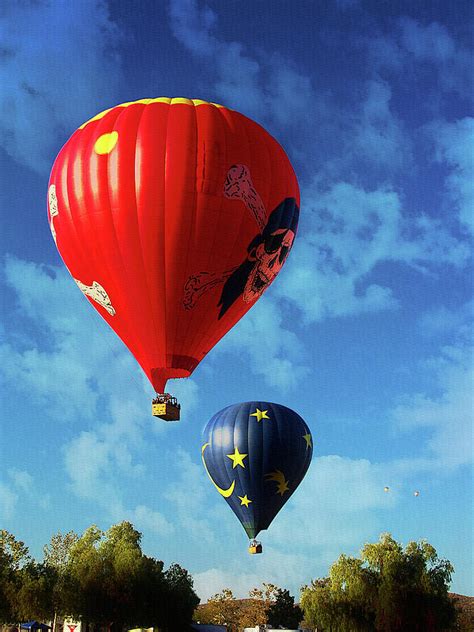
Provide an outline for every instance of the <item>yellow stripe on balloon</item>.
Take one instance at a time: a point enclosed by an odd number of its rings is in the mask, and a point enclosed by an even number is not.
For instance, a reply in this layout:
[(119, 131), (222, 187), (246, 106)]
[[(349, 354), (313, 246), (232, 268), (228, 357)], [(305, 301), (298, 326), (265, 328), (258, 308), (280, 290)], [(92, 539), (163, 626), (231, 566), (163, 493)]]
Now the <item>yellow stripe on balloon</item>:
[(185, 104), (197, 106), (204, 105), (211, 105), (217, 108), (231, 109), (220, 104), (197, 99), (189, 99), (181, 97), (174, 98), (164, 97), (159, 97), (157, 98), (147, 98), (123, 103), (108, 109), (104, 110), (82, 124), (78, 129), (82, 129), (87, 125), (92, 122), (102, 119), (106, 114), (117, 107), (125, 108), (131, 105), (140, 104), (165, 103), (170, 105)]

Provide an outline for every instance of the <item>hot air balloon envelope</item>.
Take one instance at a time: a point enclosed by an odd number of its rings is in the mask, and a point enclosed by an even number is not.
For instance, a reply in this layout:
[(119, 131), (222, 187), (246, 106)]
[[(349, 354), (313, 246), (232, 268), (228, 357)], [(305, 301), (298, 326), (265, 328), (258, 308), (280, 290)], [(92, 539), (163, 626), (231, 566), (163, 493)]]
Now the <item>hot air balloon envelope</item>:
[(299, 190), (295, 174), (283, 149), (261, 126), (235, 111), (199, 100), (159, 98), (122, 104), (99, 114), (81, 126), (69, 139), (58, 154), (51, 173), (48, 192), (48, 217), (54, 240), (67, 267), (80, 289), (133, 353), (157, 392), (163, 393), (168, 378), (188, 377), (205, 355), (246, 312), (276, 277), (292, 246), (298, 223)]
[(203, 430), (202, 460), (210, 479), (219, 493), (224, 497), (239, 520), (250, 538), (255, 538), (260, 531), (268, 528), (274, 517), (294, 492), (303, 478), (310, 464), (313, 450), (311, 433), (305, 421), (294, 411), (284, 406), (268, 402), (254, 401), (229, 406), (214, 415)]

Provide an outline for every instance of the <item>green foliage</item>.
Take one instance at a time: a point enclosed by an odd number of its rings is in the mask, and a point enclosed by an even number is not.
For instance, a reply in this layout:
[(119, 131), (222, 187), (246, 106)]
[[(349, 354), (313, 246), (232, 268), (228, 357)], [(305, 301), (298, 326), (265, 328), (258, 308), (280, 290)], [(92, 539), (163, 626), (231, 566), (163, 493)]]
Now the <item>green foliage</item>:
[(43, 547), (44, 560), (45, 564), (58, 570), (64, 570), (68, 562), (70, 550), (73, 544), (75, 544), (80, 537), (72, 531), (65, 534), (58, 533), (52, 536), (50, 544)]
[(92, 525), (80, 538), (72, 532), (53, 536), (49, 545), (44, 547), (44, 562), (39, 564), (29, 558), (27, 547), (7, 532), (0, 532), (0, 622), (34, 618), (48, 620), (59, 614), (76, 618), (92, 624), (120, 630), (124, 627), (159, 627), (161, 632), (171, 632), (177, 629), (185, 630), (199, 601), (193, 590), (192, 578), (186, 570), (175, 564), (165, 571), (162, 562), (141, 553), (141, 534), (128, 522), (122, 522), (104, 532)]
[(16, 540), (16, 538), (6, 530), (0, 530), (0, 621), (9, 622), (14, 621), (15, 617), (15, 606), (14, 601), (20, 585), (20, 570), (30, 562), (30, 558), (27, 547), (23, 542)]
[(275, 598), (269, 606), (267, 610), (267, 621), (274, 627), (284, 627), (292, 629), (296, 629), (303, 617), (301, 609), (295, 605), (293, 596), (291, 596), (288, 590), (278, 588), (276, 592)]
[(54, 614), (54, 608), (53, 597), (54, 587), (57, 577), (55, 570), (45, 564), (38, 564), (35, 562), (31, 562), (19, 571), (19, 579), (16, 593), (10, 597), (16, 620), (34, 619), (41, 620), (49, 620), (53, 618)]
[(394, 632), (408, 630), (412, 632), (439, 631), (450, 629), (455, 620), (454, 606), (448, 595), (448, 588), (454, 568), (448, 561), (438, 559), (435, 548), (425, 541), (409, 543), (404, 549), (388, 534), (382, 534), (378, 543), (364, 545), (360, 559), (343, 555), (331, 566), (329, 579), (313, 581), (311, 585), (303, 589), (301, 602), (306, 622), (325, 630)]

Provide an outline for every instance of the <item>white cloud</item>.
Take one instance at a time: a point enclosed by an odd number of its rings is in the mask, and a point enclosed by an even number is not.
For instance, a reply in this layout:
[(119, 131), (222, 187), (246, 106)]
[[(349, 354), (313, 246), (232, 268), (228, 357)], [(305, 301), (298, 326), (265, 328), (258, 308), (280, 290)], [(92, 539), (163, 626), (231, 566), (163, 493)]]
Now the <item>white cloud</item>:
[(31, 475), (27, 471), (14, 468), (9, 468), (8, 473), (9, 477), (17, 488), (24, 492), (27, 492), (31, 490), (33, 483), (33, 479)]
[(449, 309), (442, 305), (427, 311), (420, 317), (419, 324), (420, 329), (424, 336), (428, 336), (448, 334), (454, 333), (462, 336), (469, 335), (469, 331), (471, 327), (470, 321), (474, 312), (474, 301), (470, 301), (457, 309)]
[(50, 509), (51, 505), (51, 498), (50, 494), (38, 489), (33, 478), (30, 473), (25, 470), (21, 470), (17, 468), (9, 468), (7, 472), (10, 479), (13, 484), (16, 491), (15, 498), (17, 499), (22, 498), (23, 503), (26, 499), (30, 502), (41, 507), (42, 510)]
[(132, 510), (125, 510), (125, 512), (120, 515), (125, 517), (119, 519), (126, 519), (133, 523), (139, 531), (145, 531), (164, 536), (170, 536), (175, 530), (174, 525), (167, 520), (161, 513), (146, 506), (142, 505), (139, 505)]
[(454, 205), (458, 212), (460, 222), (474, 235), (474, 118), (467, 117), (453, 122), (441, 121), (434, 122), (427, 126), (427, 131), (435, 147), (435, 160), (446, 165), (449, 171), (445, 182), (448, 196), (450, 203)]
[(401, 202), (397, 193), (388, 187), (369, 191), (346, 182), (339, 182), (326, 190), (315, 181), (303, 194), (303, 205), (308, 210), (302, 218), (303, 227), (281, 276), (281, 281), (275, 284), (275, 294), (282, 298), (290, 299), (296, 308), (302, 311), (307, 322), (313, 322), (329, 316), (342, 316), (397, 307), (396, 286), (388, 287), (368, 282), (369, 275), (383, 262), (394, 262), (409, 265), (422, 272), (436, 270), (440, 265), (464, 266), (469, 258), (468, 245), (456, 239), (437, 221), (423, 215), (415, 219), (403, 216)]
[[(109, 424), (99, 424), (94, 431), (83, 432), (68, 443), (63, 449), (66, 471), (70, 478), (73, 491), (77, 496), (92, 501), (104, 510), (109, 519), (115, 521), (130, 520), (140, 529), (167, 536), (175, 529), (162, 513), (142, 504), (129, 508), (123, 502), (123, 488), (126, 480), (129, 484), (140, 479), (144, 473), (143, 464), (134, 461), (135, 449), (143, 443), (139, 428), (134, 427), (133, 416), (128, 417), (124, 405), (123, 414)], [(122, 408), (118, 402), (117, 407)]]
[(165, 499), (172, 503), (177, 521), (181, 526), (181, 530), (185, 532), (187, 537), (211, 547), (216, 545), (215, 531), (212, 527), (212, 522), (204, 517), (207, 513), (204, 509), (208, 495), (209, 483), (202, 465), (194, 463), (189, 454), (181, 448), (177, 448), (173, 456), (174, 465), (177, 475), (163, 494)]
[(472, 386), (474, 382), (473, 349), (470, 345), (462, 346), (445, 346), (440, 356), (424, 363), (424, 370), (428, 369), (434, 376), (439, 394), (416, 393), (405, 397), (391, 412), (392, 419), (400, 430), (406, 432), (413, 432), (420, 428), (431, 430), (431, 435), (426, 444), (432, 468), (455, 468), (473, 462), (473, 447), (474, 399), (472, 393)]
[(225, 104), (240, 110), (260, 121), (287, 127), (301, 124), (306, 120), (308, 102), (314, 106), (320, 99), (313, 89), (310, 79), (299, 72), (295, 64), (277, 54), (269, 54), (256, 48), (249, 50), (241, 42), (227, 41), (217, 35), (217, 15), (205, 5), (200, 6), (196, 0), (173, 0), (170, 4), (171, 26), (175, 36), (190, 52), (199, 58), (205, 59), (207, 75), (213, 83), (213, 88)]
[(296, 242), (283, 274), (285, 278), (274, 288), (278, 296), (291, 299), (302, 310), (309, 323), (327, 316), (337, 316), (377, 309), (392, 308), (397, 305), (390, 289), (373, 285), (360, 289), (358, 285), (377, 263), (391, 256), (400, 231), (400, 204), (396, 193), (389, 190), (365, 191), (347, 183), (338, 183), (326, 192), (318, 191), (316, 187), (305, 192), (306, 207), (313, 212), (306, 217), (306, 229)]
[(0, 482), (0, 518), (3, 520), (10, 520), (14, 516), (16, 507), (18, 500), (18, 494), (12, 491), (11, 488), (1, 481)]
[(85, 0), (66, 4), (58, 0), (47, 2), (16, 2), (5, 5), (0, 21), (0, 37), (2, 41), (2, 64), (0, 68), (0, 82), (4, 87), (0, 101), (0, 143), (13, 158), (43, 173), (49, 168), (55, 152), (61, 147), (56, 144), (59, 133), (64, 141), (87, 117), (114, 104), (116, 88), (121, 75), (117, 46), (123, 37), (116, 24), (111, 21), (106, 2), (99, 0)]
[(366, 163), (372, 163), (373, 168), (383, 168), (385, 172), (406, 168), (412, 159), (409, 138), (404, 132), (401, 122), (391, 110), (390, 105), (392, 92), (388, 83), (378, 77), (366, 83), (366, 95), (360, 106), (360, 110), (355, 113), (355, 125), (344, 151), (345, 156), (350, 158), (354, 163), (358, 160), (362, 160)]
[[(285, 317), (283, 311), (270, 294), (266, 293), (264, 298), (257, 303), (251, 310), (226, 336), (216, 349), (215, 356), (222, 352), (234, 354), (238, 352), (239, 356), (247, 360), (252, 371), (255, 375), (263, 377), (268, 384), (285, 392), (294, 388), (309, 371), (304, 346), (295, 334), (285, 326)], [(276, 283), (282, 282), (278, 279)]]
[(430, 62), (438, 72), (439, 79), (438, 87), (445, 91), (454, 91), (463, 97), (472, 99), (472, 54), (452, 37), (447, 28), (442, 24), (435, 22), (426, 25), (422, 24), (411, 18), (402, 18), (400, 22), (400, 30), (399, 39), (401, 48), (408, 54), (408, 63), (419, 62)]
[[(8, 323), (7, 331), (13, 343), (3, 345), (0, 350), (7, 380), (11, 388), (20, 393), (27, 392), (31, 401), (59, 420), (89, 422), (93, 429), (83, 430), (63, 446), (64, 465), (74, 493), (102, 507), (111, 519), (120, 520), (126, 515), (156, 532), (169, 534), (173, 527), (161, 514), (141, 504), (133, 508), (124, 505), (124, 480), (135, 484), (145, 473), (140, 453), (145, 447), (146, 433), (150, 426), (150, 388), (131, 356), (114, 337), (105, 323), (93, 313), (87, 315), (91, 309), (65, 271), (8, 258), (5, 267), (6, 281), (15, 290), (18, 302), (17, 318)], [(179, 388), (183, 404), (191, 410), (197, 401), (197, 386), (191, 382)], [(28, 474), (12, 470), (12, 477), (23, 491), (28, 482)], [(16, 331), (20, 326), (32, 328), (31, 337), (16, 338)], [(154, 434), (164, 432), (164, 426), (153, 425)], [(35, 340), (39, 333), (39, 345)]]
[(206, 602), (210, 597), (220, 592), (225, 588), (231, 588), (235, 598), (242, 598), (248, 596), (249, 589), (261, 585), (261, 580), (257, 573), (242, 574), (241, 572), (235, 573), (235, 569), (229, 570), (213, 568), (201, 572), (193, 573), (194, 588), (202, 602)]
[[(439, 101), (453, 92), (465, 99), (473, 100), (472, 53), (459, 41), (454, 38), (445, 25), (435, 22), (424, 24), (408, 17), (398, 19), (397, 28), (388, 34), (373, 34), (366, 40), (371, 67), (375, 72), (396, 71), (407, 85), (412, 85), (414, 90), (423, 89), (422, 105), (428, 111), (440, 105)], [(425, 72), (428, 66), (430, 70), (430, 76)], [(424, 81), (418, 81), (421, 75)]]

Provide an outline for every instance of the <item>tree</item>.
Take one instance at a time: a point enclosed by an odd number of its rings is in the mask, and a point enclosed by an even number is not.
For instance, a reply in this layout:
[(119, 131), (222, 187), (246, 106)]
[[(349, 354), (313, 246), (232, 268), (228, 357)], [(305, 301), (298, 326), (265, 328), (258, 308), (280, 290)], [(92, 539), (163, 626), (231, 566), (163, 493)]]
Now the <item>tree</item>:
[(31, 560), (28, 564), (18, 571), (18, 580), (15, 595), (11, 597), (12, 608), (15, 615), (16, 620), (26, 620), (30, 619), (47, 620), (51, 619), (54, 613), (54, 604), (53, 600), (54, 588), (57, 579), (57, 575), (54, 569), (44, 564), (39, 564)]
[(282, 589), (278, 588), (276, 594), (274, 601), (270, 604), (267, 610), (267, 621), (275, 628), (281, 627), (292, 628), (297, 628), (303, 617), (301, 609), (294, 603), (295, 599), (287, 589)]
[(65, 534), (59, 532), (51, 537), (50, 544), (43, 547), (44, 561), (47, 565), (55, 568), (59, 570), (65, 568), (68, 561), (71, 547), (78, 541), (79, 537), (74, 531), (70, 531)]
[(18, 540), (6, 530), (0, 530), (0, 621), (9, 622), (15, 620), (15, 606), (14, 601), (19, 589), (20, 581), (19, 575), (20, 569), (27, 565), (31, 559), (26, 546), (23, 542)]
[(128, 522), (122, 522), (103, 532), (94, 525), (72, 544), (69, 550), (65, 572), (66, 581), (61, 593), (61, 612), (92, 623), (120, 630), (126, 625), (134, 627), (138, 624), (158, 628), (164, 632), (170, 632), (176, 628), (185, 629), (199, 600), (192, 588), (192, 579), (186, 570), (174, 564), (164, 573), (162, 561), (144, 555), (141, 550), (141, 534)]
[(326, 630), (396, 632), (408, 629), (412, 632), (432, 632), (449, 629), (455, 619), (454, 607), (448, 595), (448, 586), (454, 569), (448, 561), (438, 559), (435, 549), (425, 541), (409, 543), (404, 549), (388, 534), (382, 534), (378, 543), (364, 545), (360, 559), (343, 555), (331, 566), (329, 579), (314, 581), (302, 591), (301, 602), (306, 621), (311, 625), (320, 627)]
[[(294, 604), (294, 598), (290, 596), (289, 591), (281, 589), (271, 583), (263, 583), (261, 588), (256, 587), (250, 590), (248, 599), (235, 599), (231, 589), (226, 589), (210, 598), (207, 603), (199, 607), (194, 616), (194, 620), (204, 624), (227, 625), (230, 632), (239, 631), (246, 627), (254, 627), (275, 621), (275, 625), (292, 625), (297, 626), (302, 617), (301, 611)], [(272, 611), (273, 619), (269, 618)]]
[(239, 605), (230, 589), (224, 588), (222, 591), (209, 598), (208, 602), (199, 608), (194, 618), (199, 620), (199, 623), (219, 625), (226, 625), (229, 632), (238, 632), (239, 624)]
[(67, 566), (71, 549), (74, 544), (78, 541), (79, 537), (75, 532), (70, 531), (65, 534), (59, 532), (51, 537), (50, 544), (43, 547), (44, 563), (49, 570), (49, 572), (55, 576), (55, 582), (51, 594), (51, 598), (54, 614), (52, 627), (54, 632), (56, 632), (56, 625), (57, 615), (63, 600), (63, 594), (64, 588), (67, 583)]
[(193, 589), (193, 582), (192, 578), (186, 569), (177, 564), (173, 564), (164, 572), (164, 578), (166, 587), (165, 594), (167, 606), (165, 610), (166, 616), (163, 622), (165, 627), (171, 631), (178, 629), (185, 629), (186, 625), (192, 620), (193, 613), (200, 601)]

